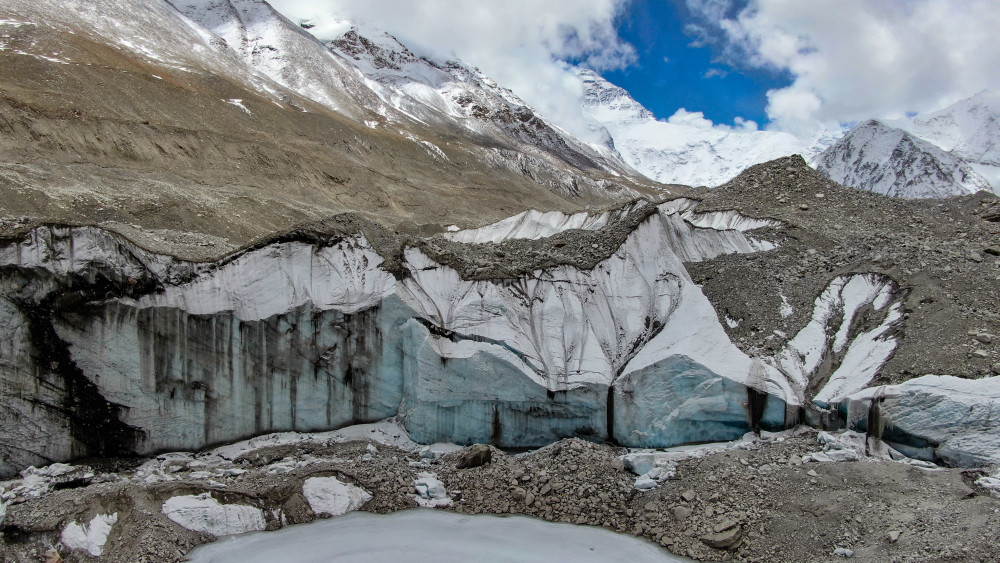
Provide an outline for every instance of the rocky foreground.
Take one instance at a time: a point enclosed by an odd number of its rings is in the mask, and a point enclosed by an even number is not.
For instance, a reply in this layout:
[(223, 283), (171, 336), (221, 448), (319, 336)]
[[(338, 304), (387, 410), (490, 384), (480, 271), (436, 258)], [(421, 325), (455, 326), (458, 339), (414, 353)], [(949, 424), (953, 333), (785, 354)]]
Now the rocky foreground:
[(385, 422), (320, 434), (274, 434), (204, 452), (167, 454), (146, 460), (121, 460), (27, 469), (21, 479), (4, 483), (0, 553), (4, 562), (71, 561), (146, 562), (183, 561), (190, 550), (221, 535), (285, 527), (357, 509), (380, 513), (420, 507), (474, 514), (524, 514), (548, 520), (602, 527), (650, 539), (674, 553), (705, 561), (823, 561), (849, 557), (863, 561), (996, 561), (995, 539), (1000, 532), (1000, 500), (988, 488), (999, 482), (981, 472), (946, 469), (907, 459), (888, 460), (881, 444), (864, 444), (864, 437), (849, 432), (834, 435), (803, 428), (729, 443), (663, 452), (636, 452), (571, 438), (538, 450), (515, 454), (484, 445), (461, 448), (451, 445), (417, 446), (396, 424)]

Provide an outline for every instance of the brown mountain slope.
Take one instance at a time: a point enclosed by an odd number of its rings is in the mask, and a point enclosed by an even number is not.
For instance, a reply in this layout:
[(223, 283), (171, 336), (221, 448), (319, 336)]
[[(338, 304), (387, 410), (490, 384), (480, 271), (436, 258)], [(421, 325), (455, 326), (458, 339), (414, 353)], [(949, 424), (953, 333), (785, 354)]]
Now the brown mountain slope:
[[(529, 156), (463, 133), (408, 124), (408, 129), (374, 128), (298, 96), (253, 70), (163, 3), (105, 2), (79, 9), (137, 12), (119, 38), (92, 26), (94, 16), (54, 9), (51, 2), (12, 2), (1, 7), (0, 92), (0, 235), (14, 234), (40, 223), (94, 224), (115, 230), (152, 249), (194, 259), (216, 257), (296, 225), (345, 212), (358, 212), (393, 228), (439, 230), (445, 225), (487, 223), (530, 208), (570, 210), (668, 192), (652, 182), (595, 168), (578, 168), (557, 155)], [(441, 153), (428, 149), (428, 142), (440, 148)]]

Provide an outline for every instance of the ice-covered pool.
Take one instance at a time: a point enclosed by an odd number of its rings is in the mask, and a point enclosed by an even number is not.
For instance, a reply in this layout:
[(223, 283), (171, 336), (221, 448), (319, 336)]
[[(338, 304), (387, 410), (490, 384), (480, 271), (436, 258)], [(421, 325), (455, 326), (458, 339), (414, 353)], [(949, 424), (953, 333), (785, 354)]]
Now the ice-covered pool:
[(286, 528), (275, 532), (262, 532), (228, 537), (194, 550), (189, 556), (193, 563), (271, 563), (281, 561), (295, 561), (299, 563), (354, 562), (391, 562), (439, 563), (443, 561), (484, 562), (601, 562), (614, 561), (671, 563), (689, 560), (672, 555), (658, 546), (640, 539), (599, 528), (547, 522), (523, 516), (502, 517), (479, 515), (473, 516), (435, 510), (417, 509), (385, 515), (356, 512), (339, 517)]

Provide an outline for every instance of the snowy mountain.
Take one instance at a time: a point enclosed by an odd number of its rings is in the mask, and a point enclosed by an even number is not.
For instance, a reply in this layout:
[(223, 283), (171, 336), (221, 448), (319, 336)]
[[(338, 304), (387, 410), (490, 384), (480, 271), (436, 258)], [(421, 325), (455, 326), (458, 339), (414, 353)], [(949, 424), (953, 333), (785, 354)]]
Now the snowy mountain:
[(678, 114), (665, 121), (659, 120), (625, 90), (609, 82), (593, 71), (583, 70), (578, 74), (584, 80), (585, 92), (581, 102), (586, 112), (595, 122), (595, 128), (606, 128), (611, 138), (610, 143), (628, 164), (649, 178), (666, 183), (715, 186), (720, 185), (751, 165), (794, 154), (803, 154), (807, 159), (835, 141), (829, 134), (806, 144), (793, 134), (742, 128), (715, 127), (698, 114)]
[(940, 198), (993, 190), (988, 181), (977, 173), (963, 160), (907, 132), (875, 120), (869, 120), (859, 124), (839, 141), (820, 155), (814, 163), (817, 169), (839, 183), (856, 188), (892, 196), (908, 198)]
[[(600, 170), (613, 176), (634, 174), (612, 151), (595, 148), (551, 124), (508, 89), (502, 88), (482, 73), (458, 61), (433, 61), (416, 56), (393, 36), (379, 29), (354, 27), (325, 44), (285, 18), (262, 0), (167, 0), (186, 16), (224, 40), (247, 64), (300, 95), (340, 113), (362, 120), (374, 129), (399, 130), (434, 156), (448, 161), (440, 146), (442, 133), (473, 137), (488, 147), (483, 157), (507, 165), (545, 170), (562, 161), (575, 168)], [(569, 191), (581, 190), (583, 186), (561, 186)], [(316, 25), (316, 21), (303, 23), (307, 29)], [(537, 159), (526, 163), (525, 157)]]
[(1000, 190), (1000, 94), (985, 89), (974, 96), (932, 113), (886, 122), (911, 133), (966, 161), (977, 172), (988, 180), (996, 190)]

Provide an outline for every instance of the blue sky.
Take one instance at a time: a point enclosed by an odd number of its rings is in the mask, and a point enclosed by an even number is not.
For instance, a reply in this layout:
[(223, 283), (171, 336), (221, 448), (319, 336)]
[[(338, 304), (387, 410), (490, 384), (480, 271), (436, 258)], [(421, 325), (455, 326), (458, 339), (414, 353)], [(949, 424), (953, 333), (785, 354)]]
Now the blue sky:
[(756, 121), (762, 127), (769, 122), (766, 112), (768, 90), (790, 86), (793, 78), (786, 72), (735, 67), (713, 62), (719, 55), (712, 46), (693, 46), (694, 38), (684, 32), (685, 26), (693, 22), (694, 18), (682, 0), (633, 0), (617, 24), (619, 36), (635, 47), (638, 60), (627, 68), (601, 73), (607, 80), (629, 91), (633, 97), (660, 118), (668, 118), (679, 108), (702, 112), (715, 123), (732, 124), (735, 117)]

